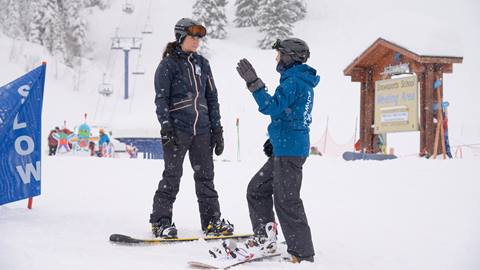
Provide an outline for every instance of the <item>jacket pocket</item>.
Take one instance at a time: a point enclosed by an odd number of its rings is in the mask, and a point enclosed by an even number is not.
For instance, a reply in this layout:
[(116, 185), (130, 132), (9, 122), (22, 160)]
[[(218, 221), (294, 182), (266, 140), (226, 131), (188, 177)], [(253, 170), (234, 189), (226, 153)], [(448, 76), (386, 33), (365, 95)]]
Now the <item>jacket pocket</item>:
[(180, 105), (181, 104), (188, 103), (186, 102), (190, 102), (192, 101), (191, 97), (190, 99), (188, 99), (176, 102), (173, 103), (173, 107), (176, 107)]
[(170, 112), (176, 111), (182, 109), (187, 108), (192, 106), (192, 104), (180, 104), (180, 105), (169, 109)]

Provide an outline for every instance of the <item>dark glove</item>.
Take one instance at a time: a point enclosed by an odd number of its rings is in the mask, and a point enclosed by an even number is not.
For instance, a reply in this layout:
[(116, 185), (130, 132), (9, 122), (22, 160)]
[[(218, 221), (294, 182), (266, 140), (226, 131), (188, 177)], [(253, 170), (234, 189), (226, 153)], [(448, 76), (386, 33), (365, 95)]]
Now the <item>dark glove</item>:
[(213, 128), (211, 131), (211, 147), (215, 150), (215, 154), (218, 156), (222, 154), (224, 149), (224, 143), (223, 132), (223, 128), (221, 127), (216, 127), (218, 128)]
[(270, 139), (267, 139), (263, 146), (263, 150), (266, 156), (270, 158), (271, 156), (272, 158), (273, 152), (273, 145), (271, 143)]
[(237, 70), (239, 74), (245, 81), (247, 85), (247, 88), (252, 92), (253, 92), (261, 88), (265, 87), (265, 85), (262, 80), (258, 77), (253, 67), (247, 59), (242, 59), (238, 62), (237, 66)]
[(174, 128), (170, 127), (163, 127), (161, 130), (160, 135), (161, 133), (162, 144), (165, 146), (170, 143), (174, 145), (177, 145), (176, 136)]

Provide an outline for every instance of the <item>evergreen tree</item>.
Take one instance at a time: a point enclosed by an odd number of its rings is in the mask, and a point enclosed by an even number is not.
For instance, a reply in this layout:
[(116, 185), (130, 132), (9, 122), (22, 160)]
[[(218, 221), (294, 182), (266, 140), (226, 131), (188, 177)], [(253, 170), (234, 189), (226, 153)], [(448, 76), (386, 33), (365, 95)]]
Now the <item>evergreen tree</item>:
[(83, 6), (87, 8), (91, 7), (95, 7), (96, 6), (103, 10), (104, 9), (105, 9), (109, 6), (108, 1), (109, 0), (83, 0)]
[(264, 38), (259, 42), (259, 47), (263, 49), (269, 49), (277, 39), (284, 39), (292, 35), (292, 17), (290, 12), (288, 8), (290, 3), (284, 0), (260, 0), (259, 18), (260, 32), (264, 34)]
[(203, 25), (204, 25), (207, 31), (207, 35), (212, 38), (223, 39), (226, 37), (226, 32), (225, 27), (227, 23), (227, 19), (225, 13), (226, 0), (196, 0), (193, 6), (193, 18), (198, 21)]
[(103, 8), (108, 7), (107, 0), (37, 0), (33, 1), (29, 0), (0, 0), (0, 6), (5, 7), (0, 10), (0, 30), (8, 36), (13, 38), (26, 40), (43, 45), (53, 54), (63, 57), (67, 65), (73, 65), (73, 61), (75, 57), (80, 57), (88, 46), (87, 33), (88, 26), (84, 18), (84, 8), (96, 6)]
[(30, 0), (17, 0), (19, 7), (20, 13), (19, 22), (19, 26), (22, 32), (22, 36), (21, 34), (22, 39), (27, 40), (28, 40), (29, 35), (30, 33), (30, 29), (31, 19), (33, 16), (33, 11), (31, 7), (32, 5)]
[(66, 29), (65, 41), (67, 45), (68, 52), (69, 58), (73, 56), (82, 56), (83, 49), (87, 47), (87, 24), (83, 17), (82, 11), (83, 7), (82, 3), (76, 0), (63, 0), (63, 15), (64, 25)]
[(8, 36), (16, 38), (20, 38), (24, 35), (20, 25), (20, 20), (21, 16), (20, 11), (20, 1), (11, 0), (7, 0), (1, 5), (6, 4), (3, 13), (2, 20), (3, 32)]
[[(5, 8), (0, 8), (0, 31), (4, 32), (5, 30), (4, 23), (5, 25), (5, 20), (8, 18), (7, 13), (7, 9)], [(0, 6), (3, 7), (7, 7), (9, 0), (0, 0)]]
[(259, 4), (257, 0), (236, 0), (235, 4), (236, 8), (235, 16), (236, 16), (235, 20), (234, 21), (237, 27), (243, 27), (258, 26), (258, 20), (257, 15)]
[(296, 22), (301, 20), (305, 18), (307, 12), (307, 8), (305, 0), (291, 0), (288, 2), (291, 2), (288, 9), (291, 13), (290, 17), (291, 15), (292, 22)]
[(66, 51), (64, 39), (65, 37), (65, 32), (64, 30), (57, 0), (38, 0), (32, 2), (32, 7), (35, 15), (30, 25), (30, 31), (29, 40), (42, 45), (46, 47), (52, 54), (57, 55), (64, 56)]

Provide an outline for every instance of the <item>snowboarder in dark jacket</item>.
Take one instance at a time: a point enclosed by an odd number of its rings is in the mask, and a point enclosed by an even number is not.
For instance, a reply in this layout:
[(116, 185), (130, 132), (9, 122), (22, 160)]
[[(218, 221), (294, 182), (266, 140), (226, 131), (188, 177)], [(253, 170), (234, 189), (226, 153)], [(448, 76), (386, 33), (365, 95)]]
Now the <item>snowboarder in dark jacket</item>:
[(233, 234), (233, 225), (221, 217), (218, 195), (214, 185), (213, 150), (217, 156), (222, 154), (224, 146), (223, 134), (217, 92), (208, 60), (196, 53), (200, 43), (200, 39), (206, 35), (206, 28), (192, 19), (184, 18), (177, 22), (174, 32), (176, 40), (167, 44), (163, 57), (155, 73), (155, 95), (156, 113), (161, 126), (162, 145), (164, 152), (164, 165), (163, 178), (159, 183), (153, 202), (153, 210), (150, 216), (153, 234), (157, 237), (177, 237), (177, 230), (172, 220), (173, 203), (179, 190), (180, 179), (183, 171), (182, 165), (187, 151), (194, 173), (195, 187), (198, 200), (202, 230), (208, 234)]
[(252, 93), (261, 113), (270, 116), (271, 122), (268, 128), (269, 139), (264, 143), (264, 152), (269, 157), (267, 162), (250, 181), (247, 191), (247, 198), (252, 226), (258, 243), (265, 241), (265, 224), (275, 221), (273, 209), (274, 205), (288, 248), (289, 259), (293, 262), (309, 261), (313, 262), (314, 250), (310, 231), (300, 194), (302, 179), (302, 167), (309, 153), (309, 126), (312, 120), (311, 114), (313, 105), (314, 94), (313, 89), (319, 82), (320, 77), (316, 75), (316, 70), (305, 64), (310, 54), (307, 44), (302, 40), (295, 38), (289, 38), (282, 41), (278, 40), (272, 47), (277, 50), (277, 71), (281, 74), (280, 83), (272, 97), (268, 92), (264, 83), (256, 74), (254, 69), (247, 59), (243, 59), (238, 63), (237, 70), (242, 78), (246, 81), (247, 87)]

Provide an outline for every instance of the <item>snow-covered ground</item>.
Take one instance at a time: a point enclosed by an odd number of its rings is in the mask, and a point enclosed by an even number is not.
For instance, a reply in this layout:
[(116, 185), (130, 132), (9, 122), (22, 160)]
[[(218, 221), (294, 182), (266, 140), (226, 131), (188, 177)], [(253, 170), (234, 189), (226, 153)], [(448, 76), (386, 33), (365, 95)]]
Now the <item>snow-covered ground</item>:
[[(480, 183), (474, 173), (479, 160), (421, 160), (409, 158), (383, 162), (345, 162), (339, 159), (326, 159), (311, 157), (305, 166), (302, 194), (310, 224), (317, 256), (315, 264), (302, 264), (294, 269), (387, 269), (391, 270), (422, 269), (480, 269), (480, 213), (477, 208), (480, 203)], [(163, 165), (161, 161), (117, 159), (92, 159), (77, 157), (56, 157), (43, 160), (43, 191), (41, 196), (34, 199), (34, 210), (26, 210), (26, 201), (5, 205), (0, 208), (0, 269), (151, 269), (155, 268), (184, 269), (188, 260), (208, 257), (207, 249), (215, 243), (200, 242), (136, 247), (120, 246), (109, 243), (108, 236), (112, 233), (126, 233), (141, 237), (149, 237), (148, 219), (154, 190), (160, 177)], [(216, 186), (219, 191), (223, 215), (235, 223), (238, 232), (250, 232), (249, 220), (245, 192), (249, 180), (265, 160), (260, 155), (241, 162), (216, 162)], [(187, 161), (179, 195), (174, 207), (174, 219), (182, 236), (200, 235), (200, 225), (191, 170)], [(293, 266), (286, 264), (258, 264), (245, 265), (244, 269), (287, 269)]]
[[(317, 254), (315, 264), (301, 264), (297, 269), (480, 269), (480, 185), (477, 174), (479, 158), (465, 148), (464, 159), (437, 161), (407, 157), (385, 162), (347, 162), (333, 158), (310, 157), (305, 166), (302, 194), (313, 235)], [(35, 198), (33, 210), (27, 210), (25, 201), (0, 206), (0, 269), (138, 269), (155, 268), (184, 269), (188, 260), (208, 256), (205, 249), (213, 243), (200, 242), (158, 246), (126, 247), (109, 244), (108, 237), (111, 233), (126, 233), (141, 237), (149, 236), (148, 217), (154, 192), (163, 168), (163, 161), (89, 158), (68, 156), (52, 157), (44, 156), (42, 163), (42, 195)], [(451, 144), (480, 143), (480, 123), (475, 116), (480, 114), (477, 66), (480, 61), (479, 2), (474, 0), (444, 1), (338, 1), (310, 0), (308, 17), (295, 25), (294, 34), (310, 43), (312, 54), (309, 63), (317, 69), (322, 78), (316, 93), (311, 139), (317, 141), (325, 129), (328, 116), (331, 136), (340, 143), (352, 138), (359, 107), (359, 85), (343, 75), (343, 69), (378, 37), (383, 37), (421, 54), (444, 54), (464, 57), (464, 63), (454, 66), (454, 72), (445, 76), (445, 99), (451, 102), (449, 127)], [(101, 126), (108, 125), (115, 132), (136, 131), (141, 134), (158, 134), (159, 126), (154, 113), (153, 75), (166, 42), (173, 40), (173, 25), (179, 18), (191, 16), (192, 0), (152, 1), (152, 8), (148, 9), (149, 0), (135, 1), (136, 12), (128, 16), (120, 11), (124, 1), (112, 0), (111, 9), (92, 11), (88, 18), (92, 26), (89, 33), (94, 44), (87, 60), (73, 70), (59, 63), (39, 46), (12, 40), (0, 34), (1, 86), (44, 60), (48, 61), (42, 132), (45, 139), (50, 129), (66, 121), (70, 128), (83, 122), (83, 113), (88, 113), (88, 122)], [(227, 40), (209, 40), (209, 56), (219, 93), (226, 144), (225, 154), (219, 158), (232, 162), (215, 162), (216, 178), (223, 214), (235, 224), (238, 232), (250, 232), (245, 192), (248, 181), (265, 160), (261, 148), (266, 136), (267, 118), (258, 113), (253, 100), (235, 70), (236, 62), (243, 57), (250, 59), (262, 79), (273, 89), (277, 84), (278, 75), (274, 70), (274, 52), (257, 50), (256, 41), (262, 36), (253, 28), (239, 29), (229, 25)], [(148, 14), (155, 34), (144, 37), (141, 62), (146, 72), (145, 76), (131, 77), (131, 99), (123, 101), (123, 53), (110, 50), (110, 38), (117, 30), (120, 36), (139, 35)], [(180, 193), (174, 209), (174, 219), (182, 236), (200, 235), (192, 172), (187, 159)], [(418, 133), (389, 134), (388, 142), (402, 157), (418, 152)], [(104, 72), (106, 81), (114, 84), (114, 94), (107, 98), (96, 94)], [(236, 161), (235, 119), (240, 117), (241, 162)], [(244, 269), (278, 269), (293, 267), (285, 264), (257, 264), (244, 266)], [(131, 67), (137, 66), (138, 52), (131, 52)], [(233, 1), (229, 1), (228, 20), (233, 21)]]

